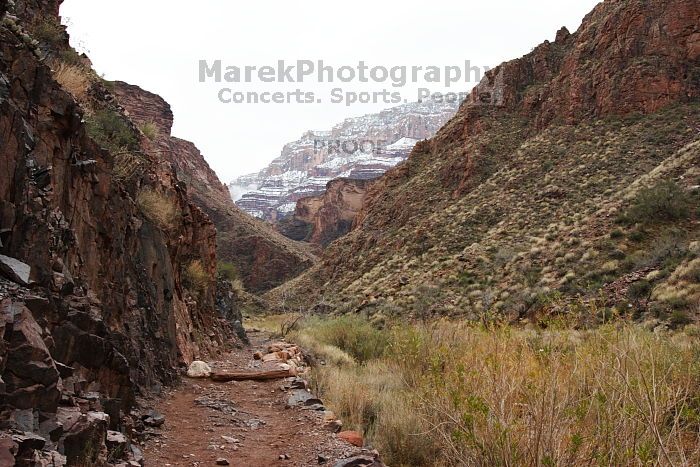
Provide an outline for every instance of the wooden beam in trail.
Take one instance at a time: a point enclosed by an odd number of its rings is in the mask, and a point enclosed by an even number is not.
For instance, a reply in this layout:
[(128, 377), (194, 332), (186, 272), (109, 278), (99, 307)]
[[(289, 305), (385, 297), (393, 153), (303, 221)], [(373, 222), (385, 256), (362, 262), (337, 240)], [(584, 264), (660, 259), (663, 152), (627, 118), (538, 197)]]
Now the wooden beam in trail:
[(219, 382), (252, 380), (253, 381), (263, 381), (279, 379), (283, 379), (289, 377), (294, 376), (290, 370), (278, 369), (280, 370), (252, 371), (238, 371), (216, 372), (212, 373), (210, 377), (213, 381)]

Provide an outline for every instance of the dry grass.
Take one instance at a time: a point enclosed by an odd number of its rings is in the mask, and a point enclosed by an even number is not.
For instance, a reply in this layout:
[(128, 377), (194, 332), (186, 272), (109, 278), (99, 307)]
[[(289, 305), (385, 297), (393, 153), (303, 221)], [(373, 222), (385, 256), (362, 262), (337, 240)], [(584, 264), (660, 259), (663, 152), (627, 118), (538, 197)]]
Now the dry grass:
[(146, 217), (164, 230), (172, 229), (175, 225), (180, 215), (179, 210), (175, 203), (165, 195), (151, 189), (142, 189), (137, 196), (137, 203)]
[(147, 122), (141, 126), (140, 129), (143, 134), (147, 138), (152, 141), (156, 140), (160, 135), (158, 128), (153, 122)]
[(206, 293), (212, 281), (210, 276), (207, 272), (200, 260), (194, 260), (188, 264), (183, 273), (185, 285), (192, 293), (199, 295)]
[[(700, 456), (700, 339), (685, 333), (657, 335), (637, 327), (623, 325), (607, 326), (591, 331), (540, 331), (502, 327), (489, 329), (444, 322), (429, 327), (402, 326), (386, 332), (389, 345), (383, 355), (363, 364), (317, 367), (314, 372), (315, 385), (325, 403), (343, 419), (346, 427), (361, 429), (392, 465), (699, 465)], [(307, 336), (320, 336), (313, 321), (299, 332)]]
[(114, 164), (112, 172), (116, 179), (122, 181), (129, 181), (139, 176), (142, 171), (145, 164), (144, 158), (127, 151), (121, 151), (114, 155)]
[(93, 77), (90, 72), (83, 67), (64, 63), (60, 63), (55, 66), (54, 73), (54, 77), (57, 82), (75, 98), (78, 102), (83, 104), (88, 102), (88, 91), (92, 84)]

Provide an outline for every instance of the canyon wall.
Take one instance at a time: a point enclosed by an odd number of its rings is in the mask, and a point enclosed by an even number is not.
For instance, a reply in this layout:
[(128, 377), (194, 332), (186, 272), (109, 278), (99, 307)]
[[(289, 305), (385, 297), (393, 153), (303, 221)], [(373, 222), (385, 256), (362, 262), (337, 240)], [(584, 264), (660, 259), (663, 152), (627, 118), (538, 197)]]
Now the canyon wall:
[(356, 216), (362, 207), (365, 195), (375, 180), (339, 178), (329, 181), (323, 194), (299, 199), (293, 215), (279, 221), (276, 228), (287, 237), (301, 241), (305, 241), (325, 247), (333, 241), (348, 233), (351, 229)]
[(0, 320), (0, 431), (0, 455), (3, 463), (15, 457), (18, 465), (99, 465), (107, 460), (108, 430), (125, 432), (127, 436), (121, 445), (124, 460), (140, 461), (138, 447), (128, 444), (127, 438), (138, 438), (144, 427), (134, 410), (136, 397), (172, 382), (189, 362), (212, 351), (238, 343), (227, 312), (218, 313), (216, 302), (216, 228), (210, 219), (190, 198), (191, 190), (179, 180), (177, 172), (127, 115), (106, 84), (89, 67), (89, 61), (72, 51), (58, 17), (59, 1), (18, 1), (0, 4), (0, 167)]
[(177, 175), (179, 181), (186, 186), (195, 205), (202, 209), (213, 222), (218, 230), (217, 243), (219, 260), (233, 264), (246, 289), (252, 292), (260, 292), (268, 290), (299, 274), (312, 265), (315, 259), (306, 246), (285, 238), (264, 222), (252, 218), (240, 210), (233, 202), (227, 187), (223, 185), (193, 143), (171, 136), (173, 117), (169, 104), (159, 96), (133, 85), (121, 82), (114, 82), (114, 92), (118, 102), (123, 105), (131, 119), (141, 127), (150, 127), (152, 150), (169, 163)]
[(242, 176), (230, 183), (229, 188), (236, 197), (236, 204), (246, 212), (256, 217), (274, 222), (292, 214), (299, 199), (322, 194), (328, 182), (336, 178), (375, 179), (405, 159), (419, 140), (433, 136), (441, 126), (453, 116), (458, 106), (459, 102), (439, 102), (427, 100), (402, 105), (384, 110), (378, 113), (347, 119), (327, 131), (308, 131), (298, 140), (284, 145), (280, 156), (258, 173)]

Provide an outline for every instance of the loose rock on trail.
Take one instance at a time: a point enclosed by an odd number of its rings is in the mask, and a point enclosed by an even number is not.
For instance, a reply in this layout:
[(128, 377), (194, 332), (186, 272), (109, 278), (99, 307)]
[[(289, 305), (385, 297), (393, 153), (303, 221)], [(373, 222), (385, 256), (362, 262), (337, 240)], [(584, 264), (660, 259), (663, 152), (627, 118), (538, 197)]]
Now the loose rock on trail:
[[(272, 342), (265, 333), (251, 333), (251, 347), (237, 350), (220, 357), (219, 361), (206, 362), (212, 367), (211, 378), (194, 379), (185, 377), (179, 386), (165, 392), (163, 398), (155, 403), (155, 410), (165, 417), (165, 423), (157, 429), (153, 429), (144, 448), (146, 465), (163, 466), (206, 466), (223, 465), (252, 467), (257, 466), (290, 466), (347, 465), (345, 460), (351, 461), (351, 465), (382, 465), (376, 458), (376, 453), (357, 447), (338, 437), (337, 432), (343, 424), (308, 391), (304, 379), (295, 375), (305, 371), (301, 351), (295, 346), (281, 342)], [(259, 380), (243, 378), (220, 382), (213, 379), (226, 380), (222, 375), (262, 375), (277, 372), (281, 378)]]

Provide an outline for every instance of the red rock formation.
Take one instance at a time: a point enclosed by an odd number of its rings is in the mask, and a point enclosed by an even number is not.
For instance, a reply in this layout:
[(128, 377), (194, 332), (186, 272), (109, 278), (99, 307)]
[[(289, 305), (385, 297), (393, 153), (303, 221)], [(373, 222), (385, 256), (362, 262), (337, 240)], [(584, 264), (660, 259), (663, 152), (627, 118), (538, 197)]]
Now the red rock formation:
[(255, 292), (266, 291), (299, 274), (312, 265), (315, 259), (303, 246), (281, 236), (268, 225), (245, 214), (234, 204), (226, 186), (222, 184), (193, 143), (170, 136), (173, 118), (169, 105), (159, 96), (127, 83), (115, 82), (115, 94), (119, 103), (123, 105), (130, 117), (139, 126), (154, 125), (157, 129), (152, 145), (154, 151), (171, 164), (179, 180), (184, 182), (195, 204), (203, 210), (216, 225), (218, 232), (217, 241), (219, 259), (235, 264), (246, 289)]
[[(137, 169), (124, 179), (115, 175), (122, 153), (102, 148), (87, 133), (83, 108), (55, 81), (47, 60), (37, 58), (69, 51), (64, 33), (37, 47), (31, 38), (31, 26), (42, 20), (58, 25), (58, 1), (18, 1), (0, 26), (0, 191), (0, 253), (19, 260), (31, 267), (31, 290), (0, 279), (0, 322), (2, 341), (0, 348), (0, 427), (41, 432), (44, 438), (13, 438), (21, 456), (30, 456), (35, 449), (54, 449), (57, 443), (65, 444), (69, 463), (76, 463), (87, 448), (85, 433), (103, 433), (107, 424), (117, 428), (134, 403), (135, 394), (173, 380), (179, 367), (212, 348), (232, 342), (233, 334), (220, 320), (215, 309), (216, 229), (204, 212), (191, 202), (186, 188), (153, 144), (145, 140), (97, 79), (90, 88), (90, 105), (93, 115), (101, 111), (134, 139), (126, 155), (138, 159)], [(56, 421), (59, 398), (64, 405), (85, 401), (77, 410), (80, 421), (72, 432), (53, 431), (44, 421)], [(153, 193), (176, 215), (170, 225), (159, 223), (138, 200), (143, 192)], [(186, 266), (196, 261), (201, 268), (205, 285), (195, 293), (184, 278)], [(89, 456), (102, 456), (99, 443)], [(99, 458), (81, 459), (91, 465)], [(75, 451), (67, 448), (75, 440)], [(104, 435), (95, 442), (105, 443)]]
[(366, 192), (376, 180), (361, 180), (340, 178), (328, 182), (325, 192), (321, 195), (299, 199), (293, 217), (279, 221), (278, 229), (285, 235), (296, 240), (302, 240), (324, 246), (349, 232), (352, 227), (357, 213), (361, 210)]
[(493, 106), (525, 114), (534, 119), (541, 129), (554, 121), (573, 123), (585, 118), (641, 112), (646, 113), (653, 112), (670, 103), (687, 101), (699, 98), (697, 65), (700, 54), (700, 8), (696, 0), (678, 0), (646, 2), (635, 0), (608, 0), (601, 3), (584, 18), (581, 28), (573, 35), (564, 29), (559, 31), (555, 42), (546, 41), (522, 58), (505, 63), (488, 72), (485, 78), (472, 92), (462, 111), (479, 106)]

